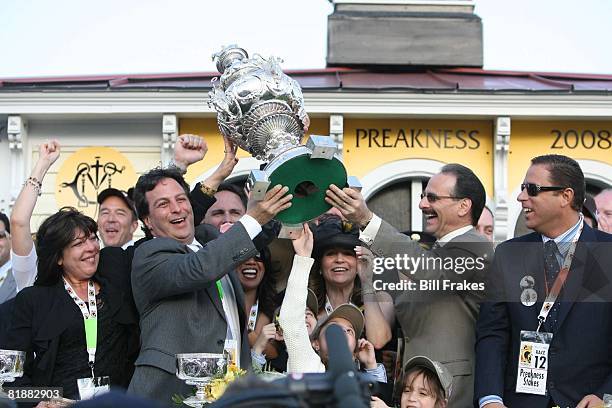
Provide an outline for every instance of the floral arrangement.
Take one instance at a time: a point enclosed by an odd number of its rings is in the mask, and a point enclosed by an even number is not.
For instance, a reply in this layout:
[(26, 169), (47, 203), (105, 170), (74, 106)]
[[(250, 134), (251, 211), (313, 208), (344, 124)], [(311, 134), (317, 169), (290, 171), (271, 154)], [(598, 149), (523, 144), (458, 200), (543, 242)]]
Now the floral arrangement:
[(241, 369), (234, 364), (230, 364), (227, 368), (226, 372), (224, 373), (221, 371), (216, 374), (211, 381), (206, 387), (206, 396), (210, 401), (215, 401), (221, 397), (227, 388), (230, 383), (243, 376), (247, 374), (246, 370)]
[[(206, 398), (212, 403), (221, 397), (231, 382), (247, 374), (247, 371), (240, 368), (234, 364), (229, 364), (229, 365), (221, 367), (206, 386), (205, 389)], [(183, 406), (183, 402), (190, 396), (186, 396), (175, 394), (172, 398), (173, 403), (178, 406)], [(195, 395), (195, 393), (191, 395)]]

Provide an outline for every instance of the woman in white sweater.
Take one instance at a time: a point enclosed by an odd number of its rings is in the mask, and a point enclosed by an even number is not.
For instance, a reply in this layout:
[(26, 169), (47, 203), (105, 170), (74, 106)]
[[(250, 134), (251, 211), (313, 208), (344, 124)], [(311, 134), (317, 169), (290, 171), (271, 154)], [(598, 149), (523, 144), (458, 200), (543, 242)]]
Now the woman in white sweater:
[[(376, 363), (374, 355), (374, 348), (371, 343), (364, 339), (359, 338), (364, 327), (363, 315), (355, 306), (346, 304), (335, 313), (324, 318), (317, 324), (314, 314), (307, 306), (309, 272), (314, 261), (310, 257), (313, 246), (313, 234), (305, 223), (302, 234), (292, 242), (296, 253), (293, 263), (279, 317), (279, 322), (282, 328), (288, 355), (287, 373), (309, 373), (326, 372), (325, 362), (327, 354), (325, 342), (319, 342), (319, 335), (328, 324), (337, 323), (346, 330), (349, 345), (357, 358), (374, 380), (381, 382), (386, 382), (386, 374), (382, 365)], [(317, 339), (313, 339), (319, 353), (314, 350), (311, 341), (311, 335), (315, 332)]]

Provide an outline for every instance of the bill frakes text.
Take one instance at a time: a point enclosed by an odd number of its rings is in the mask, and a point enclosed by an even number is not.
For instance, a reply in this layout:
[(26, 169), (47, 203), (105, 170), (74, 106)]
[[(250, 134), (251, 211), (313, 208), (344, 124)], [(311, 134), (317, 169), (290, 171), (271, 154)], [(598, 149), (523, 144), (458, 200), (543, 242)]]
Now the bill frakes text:
[(419, 291), (423, 292), (428, 291), (484, 291), (486, 285), (482, 282), (455, 281), (448, 279), (435, 279), (429, 280), (425, 279), (417, 281), (405, 280), (397, 282), (385, 282), (381, 280), (374, 280), (373, 283), (374, 289), (378, 291)]

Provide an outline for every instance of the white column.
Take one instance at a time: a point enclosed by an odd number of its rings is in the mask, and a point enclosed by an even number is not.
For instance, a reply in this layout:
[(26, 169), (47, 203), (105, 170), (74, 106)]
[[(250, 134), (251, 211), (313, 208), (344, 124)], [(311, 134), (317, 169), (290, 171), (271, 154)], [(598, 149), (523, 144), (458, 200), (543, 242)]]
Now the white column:
[(508, 219), (508, 161), (509, 147), (511, 132), (511, 121), (510, 117), (497, 117), (495, 122), (494, 131), (495, 143), (494, 166), (494, 195), (495, 207), (494, 212), (495, 216), (494, 225), (494, 238), (495, 242), (505, 241), (513, 236), (513, 228), (509, 228)]
[(338, 149), (338, 154), (342, 159), (343, 149), (343, 115), (339, 114), (331, 114), (329, 120), (330, 137), (332, 138), (337, 145)]
[(411, 179), (411, 231), (423, 231), (423, 217), (422, 212), (419, 208), (419, 204), (421, 199), (421, 195), (423, 191), (422, 184), (422, 180), (418, 178)]
[(161, 157), (161, 161), (162, 167), (167, 167), (173, 157), (174, 151), (174, 146), (178, 136), (178, 122), (176, 114), (164, 114), (162, 118), (162, 138)]
[(27, 140), (27, 123), (24, 118), (18, 115), (8, 116), (7, 123), (7, 130), (9, 146), (9, 172), (10, 188), (9, 207), (12, 208), (19, 193), (26, 176), (25, 169), (25, 160), (23, 151), (23, 147)]

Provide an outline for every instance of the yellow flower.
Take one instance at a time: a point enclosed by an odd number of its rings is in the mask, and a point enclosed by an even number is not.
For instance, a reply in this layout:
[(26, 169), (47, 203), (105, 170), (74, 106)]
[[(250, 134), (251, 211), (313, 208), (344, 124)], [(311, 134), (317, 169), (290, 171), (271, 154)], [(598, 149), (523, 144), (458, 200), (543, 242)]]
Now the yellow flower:
[(222, 396), (226, 389), (228, 385), (228, 383), (222, 379), (215, 379), (208, 384), (206, 388), (206, 395), (208, 399), (216, 400)]
[(227, 368), (225, 375), (221, 378), (214, 379), (207, 385), (205, 390), (206, 396), (210, 400), (216, 400), (222, 396), (229, 384), (238, 378), (242, 376), (246, 375), (246, 371), (240, 368), (233, 364), (230, 364)]

